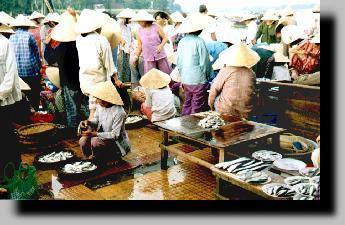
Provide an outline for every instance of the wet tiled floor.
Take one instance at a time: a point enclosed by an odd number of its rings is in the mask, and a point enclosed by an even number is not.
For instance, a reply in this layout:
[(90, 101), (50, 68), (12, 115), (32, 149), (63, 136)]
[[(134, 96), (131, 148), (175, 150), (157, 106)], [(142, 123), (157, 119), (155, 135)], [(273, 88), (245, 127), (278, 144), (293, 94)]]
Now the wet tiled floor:
[[(132, 148), (130, 153), (124, 157), (124, 161), (130, 163), (134, 168), (141, 165), (149, 165), (155, 162), (158, 163), (150, 173), (150, 168), (143, 174), (139, 173), (135, 174), (132, 178), (107, 186), (93, 190), (82, 184), (63, 189), (58, 197), (59, 199), (74, 200), (84, 200), (88, 199), (93, 200), (97, 199), (122, 200), (156, 199), (163, 200), (209, 200), (214, 199), (215, 179), (209, 170), (200, 166), (189, 163), (182, 158), (178, 157), (180, 164), (172, 166), (166, 171), (159, 169), (160, 151), (159, 144), (161, 141), (161, 133), (155, 129), (145, 127), (134, 130), (128, 130), (129, 137), (131, 141)], [(194, 150), (186, 147), (186, 152), (202, 158), (212, 163), (214, 159), (209, 150)], [(37, 171), (37, 175), (38, 179), (41, 184), (48, 184), (51, 180), (51, 175), (57, 175), (56, 170), (49, 170), (45, 171)], [(80, 157), (82, 156), (77, 140), (68, 140), (63, 142), (64, 147), (71, 149)], [(34, 154), (22, 154), (22, 161), (32, 164), (34, 160)]]

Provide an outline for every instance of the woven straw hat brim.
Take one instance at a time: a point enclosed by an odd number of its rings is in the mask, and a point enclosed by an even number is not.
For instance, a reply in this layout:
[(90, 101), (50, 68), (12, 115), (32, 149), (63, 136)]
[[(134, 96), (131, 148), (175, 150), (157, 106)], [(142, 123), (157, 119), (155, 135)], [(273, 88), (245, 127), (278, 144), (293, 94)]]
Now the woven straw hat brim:
[(132, 18), (135, 14), (136, 13), (132, 10), (127, 8), (128, 9), (125, 9), (119, 13), (116, 17), (119, 18)]
[(213, 19), (206, 15), (196, 14), (192, 14), (186, 17), (185, 21), (183, 21), (181, 25), (176, 31), (178, 33), (190, 33), (202, 30), (208, 27), (208, 25), (211, 21)]
[(83, 34), (92, 32), (102, 27), (105, 22), (105, 16), (106, 14), (101, 13), (94, 10), (86, 9), (84, 9), (81, 13), (78, 19), (77, 23), (75, 27), (75, 32), (79, 34)]
[(304, 33), (298, 26), (294, 25), (287, 25), (289, 26), (285, 26), (281, 31), (281, 36), (282, 40), (285, 44), (289, 44), (299, 39), (303, 39), (307, 37), (306, 36)]
[(34, 11), (29, 17), (30, 20), (36, 19), (45, 18), (45, 14), (44, 16), (43, 14), (36, 11)]
[(14, 19), (14, 18), (9, 15), (6, 13), (2, 11), (0, 13), (0, 23), (3, 24), (8, 25), (15, 20)]
[(111, 81), (105, 81), (107, 82), (102, 82), (97, 84), (89, 89), (89, 91), (90, 95), (107, 102), (111, 103), (115, 105), (120, 105), (120, 106), (124, 105), (124, 104), (116, 88)]
[(264, 15), (261, 19), (263, 21), (267, 21), (269, 20), (276, 21), (280, 19), (276, 16), (274, 15)]
[(10, 25), (10, 27), (26, 27), (37, 28), (38, 26), (36, 25), (29, 19), (23, 15), (18, 15), (15, 19)]
[(181, 79), (180, 73), (179, 72), (177, 68), (176, 68), (171, 72), (170, 76), (173, 81), (180, 83), (182, 82)]
[(4, 24), (3, 23), (0, 27), (0, 33), (9, 33), (14, 34), (15, 33), (13, 29), (12, 29), (8, 26)]
[(23, 91), (27, 91), (31, 90), (30, 86), (26, 83), (19, 77), (19, 81), (20, 89)]
[(320, 5), (318, 4), (314, 6), (312, 10), (313, 13), (320, 13)]
[(260, 59), (260, 56), (254, 51), (248, 47), (244, 44), (240, 44), (238, 45), (234, 45), (227, 49), (223, 51), (220, 55), (218, 60), (214, 63), (216, 68), (221, 68), (225, 66), (244, 67), (250, 68), (257, 64), (257, 63)]
[(54, 27), (54, 28), (51, 35), (52, 39), (53, 39), (60, 42), (68, 42), (75, 41), (77, 37), (78, 34), (75, 31), (76, 22), (74, 18), (70, 13), (66, 12), (60, 16), (60, 23)]
[(46, 72), (46, 74), (48, 78), (57, 88), (61, 89), (60, 81), (59, 70), (57, 67), (48, 67), (45, 72)]
[(280, 63), (287, 62), (285, 63), (290, 62), (290, 59), (286, 56), (285, 56), (282, 54), (277, 52), (273, 54), (275, 55), (274, 56), (275, 62), (282, 62)]
[(106, 37), (110, 44), (112, 49), (113, 49), (118, 46), (122, 38), (121, 28), (120, 27), (118, 23), (113, 19), (109, 18), (108, 22), (102, 27), (102, 29), (101, 34)]
[(178, 23), (182, 23), (185, 19), (181, 13), (177, 12), (174, 13), (170, 15), (170, 16), (173, 22)]
[(152, 21), (152, 22), (156, 20), (154, 18), (153, 15), (150, 14), (144, 10), (140, 10), (140, 11), (130, 19), (133, 21)]
[(139, 83), (140, 83), (142, 87), (149, 89), (157, 89), (162, 88), (169, 85), (171, 79), (169, 75), (161, 71), (154, 68), (155, 69), (152, 69), (148, 72), (140, 79)]
[(44, 19), (42, 22), (43, 24), (51, 22), (59, 23), (60, 21), (60, 15), (57, 13), (49, 13)]
[(257, 17), (253, 15), (247, 15), (243, 17), (240, 21), (241, 22), (243, 22), (247, 20), (255, 19)]

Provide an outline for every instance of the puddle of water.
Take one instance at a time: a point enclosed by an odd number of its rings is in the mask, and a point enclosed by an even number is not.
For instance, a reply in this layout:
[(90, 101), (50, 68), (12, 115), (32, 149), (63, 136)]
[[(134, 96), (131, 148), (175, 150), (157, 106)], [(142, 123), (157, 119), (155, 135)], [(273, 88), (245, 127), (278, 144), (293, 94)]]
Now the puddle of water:
[[(162, 162), (158, 161), (150, 164), (142, 165), (132, 170), (125, 172), (117, 174), (113, 174), (105, 177), (90, 181), (86, 181), (85, 186), (93, 190), (115, 184), (132, 179), (133, 179), (144, 176), (145, 174), (161, 170), (161, 163)], [(177, 159), (176, 157), (169, 157), (168, 160), (168, 165), (169, 167), (180, 163)]]

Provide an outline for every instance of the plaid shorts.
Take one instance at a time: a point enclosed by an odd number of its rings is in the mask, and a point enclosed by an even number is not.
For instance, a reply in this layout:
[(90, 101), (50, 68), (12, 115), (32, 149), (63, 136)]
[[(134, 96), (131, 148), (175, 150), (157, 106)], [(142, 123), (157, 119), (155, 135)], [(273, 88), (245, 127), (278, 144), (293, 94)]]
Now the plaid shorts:
[(96, 98), (93, 96), (89, 95), (89, 110), (95, 110), (96, 108), (97, 103), (96, 102)]

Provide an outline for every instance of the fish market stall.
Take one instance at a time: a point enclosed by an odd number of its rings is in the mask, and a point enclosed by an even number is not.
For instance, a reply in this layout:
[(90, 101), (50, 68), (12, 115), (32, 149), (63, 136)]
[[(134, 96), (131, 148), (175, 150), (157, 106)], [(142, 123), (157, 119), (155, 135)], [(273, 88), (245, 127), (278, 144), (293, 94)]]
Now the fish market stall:
[[(209, 117), (211, 112), (206, 113), (196, 114), (187, 116), (179, 117), (164, 121), (155, 123), (163, 133), (163, 140), (161, 146), (161, 165), (162, 169), (167, 169), (167, 164), (168, 152), (178, 155), (200, 165), (210, 168), (213, 165), (194, 156), (189, 155), (177, 148), (179, 144), (169, 144), (169, 137), (174, 136), (179, 136), (202, 145), (209, 149), (210, 147), (213, 152), (218, 152), (218, 162), (224, 162), (225, 158), (225, 153), (231, 154), (234, 147), (240, 145), (247, 145), (256, 141), (272, 138), (272, 144), (279, 146), (279, 135), (286, 130), (284, 129), (249, 121), (244, 121), (240, 119), (225, 115), (219, 115), (218, 119), (214, 119), (214, 124), (209, 126), (203, 122), (205, 118)], [(217, 121), (219, 118), (225, 122)]]
[[(217, 198), (225, 200), (229, 199), (225, 193), (229, 184), (239, 187), (256, 195), (264, 199), (275, 200), (314, 200), (320, 181), (320, 169), (305, 166), (307, 165), (301, 161), (289, 158), (277, 159), (274, 161), (262, 161), (243, 157), (230, 161), (217, 164), (211, 167), (212, 172), (216, 177), (217, 186), (216, 187), (215, 194)], [(261, 164), (261, 166), (256, 165)]]

